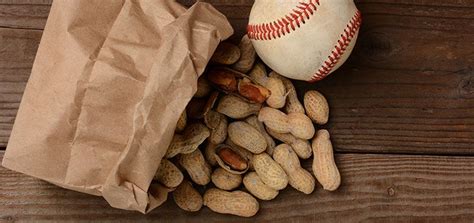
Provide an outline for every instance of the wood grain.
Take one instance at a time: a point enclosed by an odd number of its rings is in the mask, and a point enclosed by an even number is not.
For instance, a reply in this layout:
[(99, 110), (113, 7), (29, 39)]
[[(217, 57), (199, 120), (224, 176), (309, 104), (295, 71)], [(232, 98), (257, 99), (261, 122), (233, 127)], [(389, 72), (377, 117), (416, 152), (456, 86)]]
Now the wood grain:
[[(174, 222), (320, 222), (470, 222), (474, 217), (474, 157), (403, 155), (378, 155), (342, 154), (337, 156), (337, 162), (340, 168), (343, 181), (342, 186), (335, 192), (326, 192), (319, 186), (312, 195), (304, 195), (293, 189), (285, 189), (275, 200), (268, 202), (261, 202), (261, 210), (255, 218), (246, 219), (213, 213), (207, 207), (196, 213), (187, 213), (179, 209), (172, 200), (168, 200), (165, 205), (145, 216), (140, 214), (111, 208), (102, 198), (66, 190), (55, 186), (0, 167), (0, 221), (39, 221), (43, 220), (56, 221), (149, 221)], [(311, 162), (305, 162), (308, 170)]]
[[(360, 0), (356, 2), (363, 14), (364, 20), (357, 45), (350, 59), (343, 67), (325, 80), (313, 85), (298, 82), (300, 96), (308, 89), (318, 89), (328, 97), (331, 108), (330, 124), (326, 127), (330, 129), (334, 143), (340, 152), (410, 153), (419, 154), (474, 154), (474, 69), (474, 41), (468, 41), (474, 39), (474, 0), (455, 1), (449, 0), (416, 1), (408, 0)], [(0, 64), (0, 146), (6, 145), (23, 90), (30, 71), (36, 49), (41, 36), (41, 29), (45, 22), (50, 0), (24, 0), (20, 1), (0, 0), (0, 28)], [(244, 33), (253, 0), (207, 0), (228, 16), (236, 30), (236, 37)], [(188, 6), (196, 0), (179, 0)]]

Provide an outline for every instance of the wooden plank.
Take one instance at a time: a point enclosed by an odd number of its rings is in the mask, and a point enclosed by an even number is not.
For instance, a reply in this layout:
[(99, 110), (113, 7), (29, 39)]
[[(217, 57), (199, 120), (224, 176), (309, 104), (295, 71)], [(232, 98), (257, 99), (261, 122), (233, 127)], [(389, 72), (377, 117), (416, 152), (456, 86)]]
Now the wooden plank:
[[(364, 20), (358, 43), (349, 61), (339, 70), (325, 80), (313, 85), (298, 82), (300, 96), (308, 89), (318, 89), (328, 97), (331, 107), (331, 119), (328, 125), (338, 151), (355, 152), (464, 154), (474, 154), (474, 72), (472, 68), (474, 61), (474, 41), (466, 41), (474, 38), (474, 14), (472, 13), (474, 0), (458, 1), (442, 0), (424, 1), (402, 0), (372, 0), (356, 2), (363, 13)], [(40, 31), (33, 30), (7, 29), (0, 29), (0, 53), (0, 134), (0, 146), (6, 145), (11, 128), (41, 35)], [(244, 33), (247, 19), (253, 0), (207, 0), (228, 16), (236, 29), (237, 35)], [(50, 2), (39, 0), (26, 0), (21, 2), (1, 0), (0, 7), (20, 7), (26, 9), (17, 9), (10, 19), (6, 16), (4, 21), (10, 26), (27, 27), (41, 24), (36, 18), (30, 21), (26, 15), (31, 11), (35, 12), (38, 6), (47, 7)], [(179, 0), (189, 6), (195, 0)], [(39, 10), (35, 15), (46, 14), (43, 10)]]
[(44, 4), (29, 4), (26, 8), (24, 4), (17, 3), (15, 4), (5, 4), (0, 1), (0, 27), (18, 28), (27, 29), (43, 29), (45, 25), (50, 9), (50, 5)]
[[(163, 222), (287, 222), (395, 222), (470, 222), (474, 217), (474, 157), (435, 156), (342, 154), (337, 156), (337, 162), (340, 168), (343, 181), (342, 186), (335, 192), (325, 192), (319, 187), (312, 195), (305, 195), (288, 188), (281, 192), (275, 200), (261, 203), (261, 209), (256, 217), (247, 219), (213, 213), (207, 207), (196, 213), (187, 213), (179, 209), (170, 198), (163, 206), (147, 215), (143, 215), (111, 208), (102, 198), (62, 189), (47, 183), (0, 167), (0, 221), (39, 221), (43, 220), (56, 221), (149, 221), (153, 220)], [(308, 169), (310, 162), (305, 162)]]

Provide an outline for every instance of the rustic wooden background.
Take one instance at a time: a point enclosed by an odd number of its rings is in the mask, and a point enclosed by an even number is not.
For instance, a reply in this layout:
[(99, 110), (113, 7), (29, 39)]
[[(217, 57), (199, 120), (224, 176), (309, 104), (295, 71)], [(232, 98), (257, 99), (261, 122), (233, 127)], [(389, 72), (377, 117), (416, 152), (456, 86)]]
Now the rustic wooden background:
[[(328, 127), (332, 135), (344, 184), (337, 192), (329, 193), (319, 189), (310, 196), (304, 196), (291, 189), (286, 189), (276, 200), (262, 203), (262, 209), (255, 218), (247, 219), (215, 214), (207, 209), (191, 214), (180, 211), (171, 201), (147, 216), (110, 208), (103, 199), (62, 189), (52, 185), (0, 167), (0, 221), (49, 220), (151, 221), (155, 220), (179, 222), (244, 221), (274, 221), (278, 222), (299, 221), (355, 222), (362, 221), (390, 222), (395, 221), (420, 221), (441, 222), (452, 221), (473, 222), (474, 216), (474, 0), (357, 0), (357, 6), (362, 11), (364, 19), (357, 45), (349, 61), (339, 70), (323, 81), (313, 85), (298, 82), (300, 95), (307, 89), (318, 89), (327, 96), (331, 107), (331, 118)], [(15, 116), (22, 96), (49, 11), (52, 0), (0, 0), (0, 147), (6, 147)], [(237, 35), (243, 34), (253, 0), (207, 0), (229, 17), (237, 31)], [(194, 0), (179, 0), (185, 4), (192, 4)], [(3, 154), (0, 150), (0, 160)]]

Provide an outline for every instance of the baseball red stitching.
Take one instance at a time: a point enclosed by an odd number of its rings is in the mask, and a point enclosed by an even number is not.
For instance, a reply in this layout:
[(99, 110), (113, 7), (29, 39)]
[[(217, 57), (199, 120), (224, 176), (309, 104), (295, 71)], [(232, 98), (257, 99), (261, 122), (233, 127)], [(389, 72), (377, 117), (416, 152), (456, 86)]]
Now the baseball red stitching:
[(343, 32), (340, 36), (340, 38), (334, 48), (334, 49), (328, 57), (328, 59), (323, 63), (321, 67), (314, 75), (310, 82), (314, 82), (325, 78), (339, 61), (342, 56), (361, 25), (362, 20), (362, 16), (359, 10), (356, 13), (349, 22)]
[(319, 6), (319, 0), (309, 0), (309, 2), (301, 2), (287, 15), (275, 21), (267, 23), (257, 24), (249, 24), (247, 27), (247, 32), (250, 39), (257, 40), (270, 40), (278, 38), (287, 34), (291, 32), (292, 29), (294, 31), (307, 21), (317, 10), (317, 6)]

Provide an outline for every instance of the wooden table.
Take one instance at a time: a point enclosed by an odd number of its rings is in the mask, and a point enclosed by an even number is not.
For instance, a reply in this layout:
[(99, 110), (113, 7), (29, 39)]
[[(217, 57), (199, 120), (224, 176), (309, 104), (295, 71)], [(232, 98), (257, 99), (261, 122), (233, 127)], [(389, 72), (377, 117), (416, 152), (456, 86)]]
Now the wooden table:
[[(276, 200), (262, 203), (261, 211), (255, 218), (245, 219), (212, 213), (206, 208), (197, 213), (184, 213), (172, 201), (148, 215), (113, 209), (101, 198), (62, 189), (44, 182), (0, 167), (0, 222), (49, 220), (54, 221), (70, 220), (125, 221), (206, 222), (219, 221), (247, 222), (262, 221), (287, 222), (291, 221), (352, 222), (364, 221), (387, 222), (427, 221), (432, 222), (474, 222), (474, 0), (455, 1), (449, 0), (416, 1), (410, 0), (357, 0), (357, 5), (365, 17), (357, 45), (350, 59), (342, 68), (325, 80), (313, 85), (298, 83), (300, 95), (307, 88), (317, 89), (327, 95), (331, 107), (330, 130), (337, 154), (337, 162), (341, 170), (343, 184), (337, 192), (325, 192), (319, 187), (311, 196), (305, 196), (292, 189), (286, 189)], [(6, 146), (23, 91), (26, 84), (51, 4), (51, 0), (0, 0), (0, 147)], [(244, 31), (252, 0), (208, 0), (229, 17), (240, 36)], [(180, 0), (186, 4), (191, 4), (193, 0)]]

